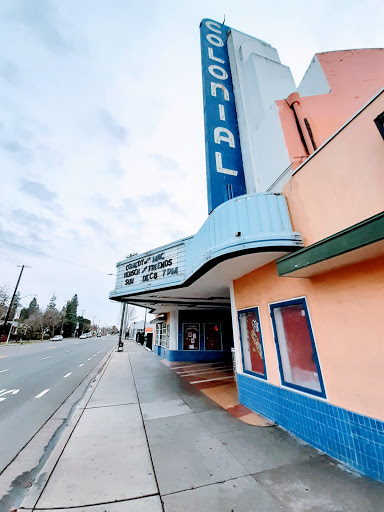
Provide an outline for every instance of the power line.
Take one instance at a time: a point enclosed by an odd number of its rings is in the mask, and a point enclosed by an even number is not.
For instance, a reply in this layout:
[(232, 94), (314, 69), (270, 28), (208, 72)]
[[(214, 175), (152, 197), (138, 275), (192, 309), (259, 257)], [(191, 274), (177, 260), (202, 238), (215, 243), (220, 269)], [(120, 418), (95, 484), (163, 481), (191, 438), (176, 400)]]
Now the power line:
[(0, 242), (26, 250), (40, 255), (48, 258), (53, 259), (64, 262), (68, 264), (84, 268), (107, 275), (108, 275), (108, 273), (99, 269), (96, 269), (80, 263), (78, 263), (61, 258), (54, 256), (49, 255), (39, 251), (17, 244), (4, 240), (0, 239)]

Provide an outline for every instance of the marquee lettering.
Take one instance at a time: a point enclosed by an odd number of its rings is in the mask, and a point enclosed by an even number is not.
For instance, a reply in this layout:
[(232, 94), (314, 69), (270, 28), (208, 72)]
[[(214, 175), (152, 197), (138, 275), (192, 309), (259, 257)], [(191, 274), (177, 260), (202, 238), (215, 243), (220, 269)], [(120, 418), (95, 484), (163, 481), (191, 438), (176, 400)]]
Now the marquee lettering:
[[(216, 127), (214, 131), (214, 137), (215, 143), (220, 144), (221, 141), (228, 142), (229, 146), (233, 148), (235, 147), (235, 143), (233, 134), (227, 129), (223, 127)], [(221, 135), (221, 133), (225, 133), (227, 135), (225, 136)]]
[(206, 37), (208, 41), (212, 44), (217, 47), (222, 47), (224, 46), (224, 42), (223, 41), (220, 37), (213, 34), (208, 34)]
[[(208, 67), (208, 71), (212, 74), (211, 75), (218, 79), (222, 80), (226, 80), (228, 77), (228, 75), (225, 69), (220, 66), (216, 65), (212, 65)], [(216, 72), (219, 71), (219, 73)]]

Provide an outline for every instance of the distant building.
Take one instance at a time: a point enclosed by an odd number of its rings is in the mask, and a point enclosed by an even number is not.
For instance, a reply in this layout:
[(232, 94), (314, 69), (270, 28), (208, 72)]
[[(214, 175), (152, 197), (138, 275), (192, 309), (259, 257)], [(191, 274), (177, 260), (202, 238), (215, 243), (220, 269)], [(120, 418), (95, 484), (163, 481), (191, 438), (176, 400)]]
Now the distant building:
[(235, 348), (239, 402), (267, 417), (323, 451), (371, 477), (384, 481), (384, 430), (382, 312), (384, 289), (384, 49), (347, 50), (316, 54), (297, 89), (289, 68), (281, 64), (277, 51), (264, 42), (208, 19), (201, 23), (204, 107), (206, 134), (208, 218), (196, 234), (117, 263), (117, 285), (109, 298), (147, 307), (157, 315), (154, 352), (170, 361), (214, 361), (229, 357), (231, 348)]
[[(129, 333), (127, 329), (126, 337), (128, 337), (135, 340), (136, 338), (137, 333), (141, 333), (144, 332), (144, 320), (140, 320), (142, 321), (133, 322), (131, 328), (130, 326)], [(152, 325), (148, 322), (146, 322), (145, 334), (146, 333), (153, 333), (154, 330)]]

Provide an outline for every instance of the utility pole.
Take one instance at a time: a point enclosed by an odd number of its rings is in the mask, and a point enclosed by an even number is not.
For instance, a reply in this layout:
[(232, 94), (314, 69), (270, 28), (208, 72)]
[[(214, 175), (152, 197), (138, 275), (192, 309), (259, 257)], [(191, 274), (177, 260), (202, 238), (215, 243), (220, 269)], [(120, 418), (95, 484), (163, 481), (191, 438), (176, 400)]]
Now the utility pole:
[(123, 342), (122, 338), (122, 334), (124, 323), (125, 313), (127, 304), (124, 301), (123, 305), (121, 317), (120, 329), (119, 334), (118, 348), (118, 352), (123, 351), (124, 342)]
[(17, 266), (22, 268), (21, 269), (14, 291), (13, 295), (11, 299), (10, 303), (4, 322), (2, 328), (2, 332), (5, 333), (6, 329), (6, 325), (9, 319), (10, 313), (12, 308), (13, 302), (15, 298), (19, 284), (24, 268), (32, 268), (29, 266), (24, 265), (20, 266), (19, 265)]
[[(84, 334), (83, 333), (84, 326), (84, 322), (82, 322), (81, 333), (80, 335)], [(85, 309), (83, 309), (82, 312), (81, 318), (84, 320), (84, 315)]]

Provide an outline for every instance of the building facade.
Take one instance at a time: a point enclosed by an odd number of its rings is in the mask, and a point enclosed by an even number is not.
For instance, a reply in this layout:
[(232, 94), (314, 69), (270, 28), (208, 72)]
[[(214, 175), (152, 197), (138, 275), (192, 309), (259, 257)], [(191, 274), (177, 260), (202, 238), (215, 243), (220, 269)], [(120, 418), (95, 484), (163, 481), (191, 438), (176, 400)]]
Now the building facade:
[(384, 481), (384, 402), (382, 398), (384, 347), (380, 315), (384, 298), (384, 49), (335, 51), (315, 55), (298, 89), (288, 68), (281, 64), (277, 51), (266, 43), (208, 19), (201, 22), (201, 38), (209, 216), (197, 234), (118, 263), (116, 285), (109, 298), (147, 307), (160, 316), (156, 326), (154, 352), (170, 361), (216, 361), (229, 357), (232, 346), (235, 350), (239, 402), (272, 420), (313, 445), (368, 476)]

